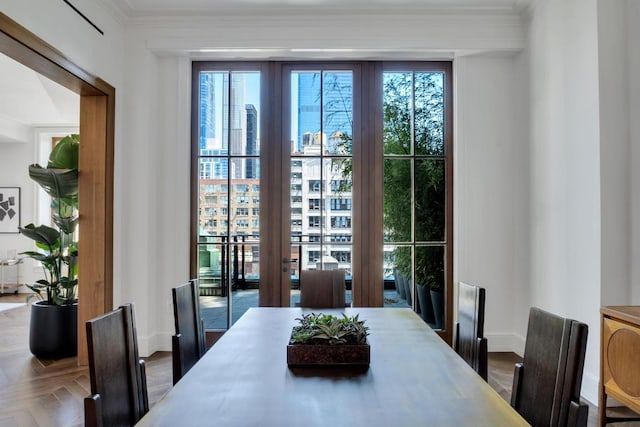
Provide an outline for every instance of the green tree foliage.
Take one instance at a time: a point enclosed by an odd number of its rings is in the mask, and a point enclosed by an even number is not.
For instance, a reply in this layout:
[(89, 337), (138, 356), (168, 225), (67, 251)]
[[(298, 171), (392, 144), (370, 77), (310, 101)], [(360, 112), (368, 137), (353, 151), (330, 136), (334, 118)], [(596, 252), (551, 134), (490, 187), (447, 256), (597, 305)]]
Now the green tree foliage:
[[(445, 214), (444, 131), (443, 121), (444, 111), (442, 73), (386, 73), (384, 80), (384, 153), (396, 157), (386, 158), (384, 165), (384, 213), (385, 241), (402, 244), (416, 241), (415, 258), (415, 280), (420, 285), (426, 285), (433, 289), (441, 289), (444, 279), (444, 254), (442, 245), (432, 246), (434, 242), (444, 241)], [(396, 270), (406, 277), (411, 277), (412, 263), (411, 245), (398, 245), (394, 251)], [(412, 221), (415, 226), (412, 237)]]
[[(397, 271), (407, 277), (411, 277), (413, 265), (411, 241), (418, 242), (415, 251), (415, 277), (418, 285), (426, 285), (435, 290), (441, 289), (444, 283), (444, 247), (440, 244), (445, 238), (445, 190), (444, 97), (442, 73), (421, 73), (400, 72), (385, 74), (383, 85), (383, 116), (384, 154), (390, 157), (384, 161), (384, 202), (383, 209), (385, 242), (399, 244), (394, 251), (395, 266)], [(332, 159), (333, 170), (340, 171), (349, 187), (340, 189), (349, 192), (352, 173), (352, 162), (350, 158)], [(352, 156), (352, 137), (347, 133), (343, 133), (336, 149), (337, 153)], [(325, 89), (341, 93), (351, 93), (341, 86), (335, 76), (328, 75), (325, 84)], [(341, 101), (340, 105), (331, 105), (331, 109), (338, 111), (347, 104)], [(352, 129), (351, 115), (345, 128)]]

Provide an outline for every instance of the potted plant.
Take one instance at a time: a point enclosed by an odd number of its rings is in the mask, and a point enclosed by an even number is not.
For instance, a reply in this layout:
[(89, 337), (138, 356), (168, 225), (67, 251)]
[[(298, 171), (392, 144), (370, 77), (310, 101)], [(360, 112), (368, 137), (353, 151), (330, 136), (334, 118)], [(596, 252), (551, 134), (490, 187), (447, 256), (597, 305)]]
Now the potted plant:
[(51, 359), (73, 356), (77, 354), (77, 249), (76, 232), (78, 220), (78, 157), (79, 135), (73, 133), (59, 141), (50, 154), (46, 169), (37, 164), (29, 165), (29, 176), (41, 186), (51, 197), (51, 218), (54, 226), (29, 224), (19, 229), (23, 235), (33, 240), (38, 250), (21, 253), (41, 263), (45, 277), (27, 286), (34, 292), (29, 298), (36, 296), (38, 300), (32, 304), (30, 326), (30, 350), (36, 357)]
[(441, 247), (435, 247), (421, 246), (416, 249), (416, 277), (419, 300), (424, 320), (436, 329), (442, 329), (444, 325), (444, 261)]
[(370, 348), (367, 342), (368, 330), (363, 321), (359, 320), (358, 315), (350, 317), (343, 314), (341, 318), (328, 314), (321, 314), (309, 313), (298, 319), (299, 324), (292, 329), (291, 337), (287, 349), (287, 362), (289, 366), (325, 365), (329, 366), (350, 365), (369, 365), (370, 357)]

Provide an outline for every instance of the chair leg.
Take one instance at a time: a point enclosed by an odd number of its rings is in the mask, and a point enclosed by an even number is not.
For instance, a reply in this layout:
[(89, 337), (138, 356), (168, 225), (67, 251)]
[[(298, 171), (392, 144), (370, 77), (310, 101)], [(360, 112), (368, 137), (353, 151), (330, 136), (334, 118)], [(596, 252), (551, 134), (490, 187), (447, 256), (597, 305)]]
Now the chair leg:
[(488, 343), (487, 338), (478, 338), (478, 349), (477, 347), (478, 355), (478, 366), (477, 371), (482, 378), (486, 381), (488, 381)]
[(84, 398), (84, 409), (85, 427), (102, 427), (102, 402), (99, 394), (91, 394), (93, 395)]
[(580, 403), (572, 401), (570, 404), (568, 417), (567, 424), (568, 427), (587, 427), (588, 410), (589, 408), (587, 404), (580, 402)]
[(511, 406), (517, 409), (519, 401), (519, 397), (520, 393), (519, 391), (520, 387), (522, 374), (524, 367), (522, 363), (516, 363), (515, 366), (514, 373), (512, 390), (511, 399)]
[(182, 364), (180, 350), (180, 341), (181, 335), (180, 334), (172, 336), (172, 357), (173, 379), (173, 386), (181, 379), (183, 374), (182, 369)]

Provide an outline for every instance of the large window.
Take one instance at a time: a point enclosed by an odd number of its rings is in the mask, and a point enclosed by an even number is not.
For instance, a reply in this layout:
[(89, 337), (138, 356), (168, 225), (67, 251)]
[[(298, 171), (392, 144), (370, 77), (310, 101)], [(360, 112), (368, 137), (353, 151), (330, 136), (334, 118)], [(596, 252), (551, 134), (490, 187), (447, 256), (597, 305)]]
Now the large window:
[[(411, 307), (450, 342), (452, 322), (452, 70), (450, 62), (364, 62), (194, 63), (194, 111), (198, 111), (193, 140), (198, 165), (192, 176), (198, 181), (193, 216), (199, 227), (194, 243), (198, 249), (197, 275), (205, 292), (220, 285), (221, 304), (231, 314), (234, 297), (240, 297), (239, 291), (259, 289), (261, 305), (295, 305), (299, 270), (339, 268), (346, 269), (348, 300), (357, 305)], [(236, 317), (228, 313), (226, 328)]]
[(444, 329), (444, 308), (446, 281), (447, 248), (451, 246), (451, 236), (447, 234), (447, 216), (450, 199), (450, 149), (445, 106), (445, 71), (431, 71), (420, 65), (383, 72), (383, 81), (384, 204), (384, 234), (386, 271), (391, 273), (398, 293), (408, 304), (413, 305), (427, 323), (438, 329)]
[(194, 80), (197, 96), (193, 103), (198, 119), (193, 144), (198, 171), (196, 188), (197, 214), (197, 229), (195, 245), (197, 249), (196, 276), (199, 280), (203, 316), (206, 329), (227, 329), (248, 307), (257, 303), (242, 304), (232, 296), (245, 289), (255, 288), (257, 293), (260, 267), (259, 257), (260, 167), (260, 138), (259, 115), (261, 111), (260, 86), (261, 73), (258, 67), (200, 63), (194, 65)]

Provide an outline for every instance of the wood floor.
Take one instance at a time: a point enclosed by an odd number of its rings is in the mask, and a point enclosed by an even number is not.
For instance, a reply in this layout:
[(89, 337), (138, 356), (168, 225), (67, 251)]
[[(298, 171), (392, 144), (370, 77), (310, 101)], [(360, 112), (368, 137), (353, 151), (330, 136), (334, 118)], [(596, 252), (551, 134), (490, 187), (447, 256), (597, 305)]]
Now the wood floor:
[[(55, 361), (51, 360), (39, 360), (31, 355), (28, 344), (29, 306), (22, 307), (0, 312), (0, 427), (73, 426), (84, 426), (83, 399), (90, 394), (88, 367), (78, 367), (75, 358), (68, 358)], [(171, 352), (159, 352), (146, 359), (149, 400), (151, 405), (161, 398), (172, 385)], [(23, 295), (2, 295), (0, 302), (21, 302), (25, 300)]]
[[(75, 358), (69, 358), (56, 361), (35, 359), (30, 353), (28, 347), (29, 307), (26, 306), (0, 312), (0, 427), (75, 426), (83, 426), (83, 398), (90, 393), (88, 370), (86, 367), (78, 367)], [(170, 352), (158, 352), (146, 359), (149, 400), (151, 406), (171, 388), (172, 380)], [(491, 353), (489, 357), (489, 383), (500, 395), (508, 401), (510, 397), (514, 363), (520, 359), (514, 353)], [(24, 302), (24, 296), (16, 295), (2, 295), (0, 302)], [(590, 407), (589, 416), (589, 426), (597, 426), (597, 411), (595, 407)]]

